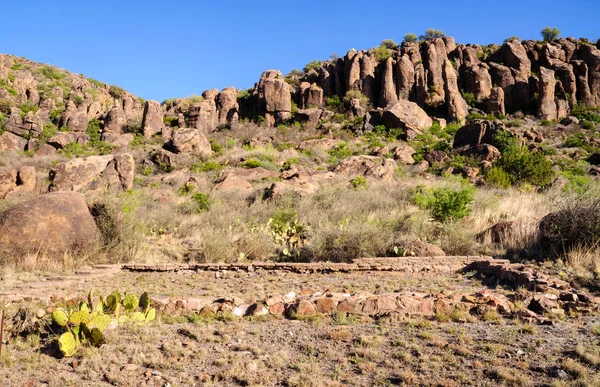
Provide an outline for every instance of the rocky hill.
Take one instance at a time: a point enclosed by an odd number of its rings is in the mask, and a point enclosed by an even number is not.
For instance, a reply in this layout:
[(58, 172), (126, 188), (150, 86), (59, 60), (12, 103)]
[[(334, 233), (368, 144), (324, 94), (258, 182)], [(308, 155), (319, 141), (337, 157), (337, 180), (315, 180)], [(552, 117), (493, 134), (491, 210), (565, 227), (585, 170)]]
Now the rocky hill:
[[(343, 58), (311, 63), (303, 72), (295, 71), (284, 77), (280, 72), (271, 70), (264, 72), (253, 89), (242, 91), (231, 88), (205, 91), (202, 96), (171, 100), (161, 104), (155, 101), (145, 101), (117, 87), (46, 65), (7, 55), (0, 55), (0, 98), (1, 126), (5, 132), (0, 140), (0, 149), (49, 153), (61, 148), (72, 142), (84, 144), (100, 135), (102, 141), (119, 146), (130, 144), (137, 132), (148, 138), (160, 132), (165, 142), (171, 141), (173, 127), (199, 129), (208, 134), (221, 126), (235, 125), (240, 119), (265, 120), (270, 127), (292, 119), (315, 124), (332, 119), (335, 113), (349, 113), (349, 118), (364, 117), (363, 127), (367, 130), (379, 124), (406, 126), (407, 122), (385, 119), (381, 110), (390, 109), (399, 101), (412, 101), (431, 116), (463, 122), (474, 107), (485, 114), (500, 116), (518, 111), (535, 115), (542, 120), (561, 120), (577, 105), (600, 106), (600, 43), (593, 44), (584, 39), (562, 39), (548, 43), (512, 39), (501, 46), (493, 45), (486, 46), (456, 44), (452, 37), (442, 37), (419, 43), (402, 42), (401, 48), (390, 44), (366, 51), (350, 50)], [(87, 133), (91, 121), (96, 123), (92, 133)], [(416, 112), (421, 112), (413, 104), (405, 105)]]
[[(487, 253), (500, 240), (490, 244), (489, 233), (511, 228), (511, 248), (523, 247), (542, 216), (549, 213), (548, 197), (565, 193), (584, 193), (591, 190), (600, 174), (600, 137), (595, 129), (600, 120), (600, 43), (571, 38), (545, 42), (508, 40), (501, 46), (458, 45), (450, 36), (396, 44), (389, 40), (367, 51), (350, 50), (344, 57), (309, 63), (303, 71), (295, 70), (285, 76), (277, 70), (266, 70), (251, 90), (206, 90), (201, 95), (162, 101), (144, 101), (119, 87), (11, 55), (0, 55), (0, 205), (4, 209), (51, 191), (76, 191), (85, 193), (93, 215), (103, 236), (104, 253), (128, 260), (144, 249), (158, 250), (161, 257), (210, 261), (281, 257), (288, 259), (345, 261), (362, 256), (403, 255), (422, 250), (438, 256), (442, 249), (460, 254)], [(545, 201), (536, 218), (523, 219), (520, 208), (496, 208), (492, 216), (481, 209), (492, 189), (500, 189), (507, 204), (522, 191), (540, 191), (528, 199)], [(3, 229), (0, 249), (21, 253), (53, 250), (51, 238), (33, 231), (30, 240), (7, 237), (25, 232), (18, 228)], [(374, 209), (360, 208), (320, 212), (313, 208), (313, 195), (325, 192), (339, 198), (332, 206), (373, 200), (388, 192), (392, 197), (372, 204)], [(17, 224), (31, 205), (26, 201), (0, 217), (0, 228)], [(42, 229), (54, 229), (60, 216), (53, 201), (33, 207), (44, 209)], [(70, 250), (77, 249), (80, 241), (65, 230), (61, 238), (71, 238)], [(461, 243), (452, 243), (458, 229), (470, 231)], [(474, 196), (479, 215), (468, 218)], [(435, 207), (440, 199), (462, 208)], [(512, 227), (528, 229), (526, 235), (515, 236)], [(273, 229), (276, 216), (283, 216), (281, 227)], [(288, 219), (278, 211), (294, 208)], [(404, 226), (390, 226), (391, 222), (405, 222)], [(450, 222), (457, 229), (438, 226)], [(213, 202), (226, 208), (210, 209)], [(501, 256), (508, 246), (500, 242)], [(374, 212), (382, 218), (373, 224)], [(43, 218), (38, 211), (30, 219)]]

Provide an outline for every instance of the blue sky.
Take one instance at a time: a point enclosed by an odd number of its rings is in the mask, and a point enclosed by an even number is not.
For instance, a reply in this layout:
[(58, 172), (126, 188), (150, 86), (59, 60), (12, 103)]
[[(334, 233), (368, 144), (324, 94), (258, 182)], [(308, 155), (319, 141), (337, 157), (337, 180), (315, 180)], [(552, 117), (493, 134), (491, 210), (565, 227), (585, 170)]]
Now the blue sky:
[(597, 20), (600, 13), (600, 0), (575, 0), (561, 2), (560, 6), (551, 0), (518, 0), (490, 1), (460, 0), (448, 1), (350, 0), (260, 1), (242, 0), (216, 1), (194, 0), (110, 0), (64, 1), (30, 0), (2, 3), (3, 18), (0, 27), (0, 51), (55, 65), (112, 84), (118, 85), (141, 97), (162, 101), (167, 98), (199, 94), (206, 89), (232, 86), (243, 89), (251, 87), (265, 69), (278, 69), (285, 73), (294, 68), (300, 68), (313, 59), (327, 59), (332, 52), (342, 56), (351, 48), (364, 49), (376, 46), (384, 39), (390, 38), (400, 42), (407, 32), (419, 34), (428, 28), (440, 29), (464, 43), (500, 43), (507, 37), (515, 35), (523, 39), (538, 39), (540, 30), (546, 26), (555, 26), (562, 30), (562, 36), (600, 38), (600, 28)]

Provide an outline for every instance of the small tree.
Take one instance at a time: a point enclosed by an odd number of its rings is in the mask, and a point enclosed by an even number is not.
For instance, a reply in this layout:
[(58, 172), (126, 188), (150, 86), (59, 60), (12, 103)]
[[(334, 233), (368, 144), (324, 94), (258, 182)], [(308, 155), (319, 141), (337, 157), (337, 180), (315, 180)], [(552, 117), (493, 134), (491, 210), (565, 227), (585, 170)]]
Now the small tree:
[(381, 46), (391, 50), (395, 50), (398, 49), (399, 46), (398, 45), (394, 40), (390, 39), (386, 39), (381, 42)]
[(392, 56), (392, 51), (388, 48), (382, 43), (382, 44), (374, 49), (374, 54), (375, 58), (378, 62), (382, 62), (386, 60), (390, 57)]
[(418, 37), (416, 34), (412, 33), (409, 33), (405, 35), (403, 41), (406, 42), (416, 42), (418, 41)]
[(430, 28), (423, 32), (425, 33), (418, 38), (423, 41), (428, 41), (437, 38), (445, 37), (445, 35), (443, 31)]
[(504, 43), (512, 42), (515, 41), (515, 40), (520, 42), (520, 38), (516, 36), (512, 36), (504, 40)]
[(560, 35), (560, 30), (555, 27), (553, 28), (549, 27), (545, 27), (541, 32), (542, 37), (545, 42), (551, 42), (557, 39)]
[(313, 60), (304, 67), (303, 71), (306, 73), (307, 73), (312, 70), (318, 71), (320, 67), (321, 67), (323, 63), (322, 61), (314, 60)]

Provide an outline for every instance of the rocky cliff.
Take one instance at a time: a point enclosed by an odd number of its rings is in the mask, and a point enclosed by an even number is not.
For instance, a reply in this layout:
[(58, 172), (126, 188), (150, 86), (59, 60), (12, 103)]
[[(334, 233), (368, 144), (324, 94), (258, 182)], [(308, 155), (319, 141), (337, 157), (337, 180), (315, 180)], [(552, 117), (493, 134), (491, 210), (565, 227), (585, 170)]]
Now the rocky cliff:
[[(464, 121), (471, 109), (476, 108), (483, 113), (502, 115), (519, 111), (536, 115), (543, 120), (559, 120), (567, 116), (574, 105), (600, 106), (600, 42), (594, 44), (587, 40), (568, 38), (548, 43), (512, 40), (500, 45), (485, 46), (456, 44), (452, 37), (442, 37), (419, 43), (405, 42), (397, 48), (379, 48), (363, 51), (350, 50), (344, 57), (327, 61), (304, 72), (295, 72), (285, 77), (277, 70), (265, 71), (253, 89), (241, 91), (232, 88), (208, 90), (199, 97), (175, 99), (161, 103), (142, 100), (120, 88), (62, 70), (9, 55), (0, 56), (0, 150), (25, 150), (42, 154), (52, 153), (73, 143), (83, 145), (91, 141), (102, 141), (116, 147), (128, 145), (137, 133), (148, 138), (160, 134), (165, 145), (181, 142), (175, 128), (196, 129), (189, 133), (197, 143), (206, 143), (202, 137), (221, 126), (237, 125), (239, 119), (253, 119), (263, 121), (270, 126), (293, 119), (315, 123), (332, 117), (331, 109), (350, 114), (350, 118), (365, 116), (365, 129), (380, 121), (386, 111), (396, 111), (395, 117), (409, 109), (417, 116), (422, 115), (421, 109), (429, 115), (453, 121)], [(398, 101), (409, 101), (413, 103), (398, 106)], [(406, 123), (393, 121), (400, 126)]]

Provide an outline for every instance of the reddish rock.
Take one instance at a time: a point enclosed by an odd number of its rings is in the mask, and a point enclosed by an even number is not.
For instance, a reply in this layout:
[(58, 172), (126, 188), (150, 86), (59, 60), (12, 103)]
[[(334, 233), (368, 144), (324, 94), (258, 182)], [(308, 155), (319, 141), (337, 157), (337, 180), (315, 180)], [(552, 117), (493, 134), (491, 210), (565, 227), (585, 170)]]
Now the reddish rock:
[(308, 300), (302, 300), (297, 303), (297, 304), (295, 308), (295, 312), (297, 316), (311, 316), (316, 314), (317, 312), (316, 308), (313, 302), (312, 302)]
[(285, 304), (281, 303), (277, 303), (272, 305), (269, 307), (269, 313), (275, 315), (282, 315), (284, 314), (286, 309)]
[(324, 297), (326, 298), (321, 298), (317, 300), (316, 304), (317, 310), (319, 313), (326, 314), (332, 313), (336, 310), (338, 303), (337, 301), (330, 297)]

